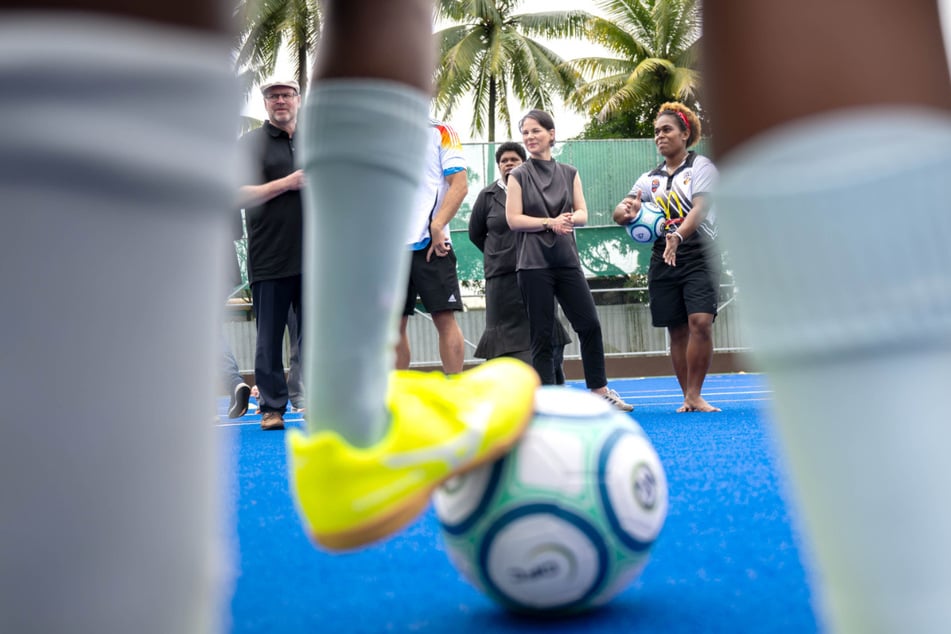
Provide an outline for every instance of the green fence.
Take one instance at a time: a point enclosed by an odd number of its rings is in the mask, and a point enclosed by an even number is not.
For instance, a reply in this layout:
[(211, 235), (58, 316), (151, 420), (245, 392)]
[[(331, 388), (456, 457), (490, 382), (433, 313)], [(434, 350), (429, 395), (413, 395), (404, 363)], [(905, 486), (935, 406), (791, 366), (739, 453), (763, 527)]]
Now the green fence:
[[(659, 164), (661, 157), (650, 139), (631, 140), (569, 141), (556, 144), (553, 154), (556, 159), (576, 167), (582, 180), (589, 214), (588, 226), (577, 230), (576, 235), (582, 263), (588, 277), (611, 276), (646, 273), (650, 254), (650, 245), (635, 244), (611, 219), (614, 207), (629, 191), (639, 175)], [(498, 143), (464, 144), (469, 170), (469, 192), (450, 228), (458, 260), (458, 275), (463, 282), (475, 282), (483, 279), (482, 255), (468, 240), (467, 228), (472, 206), (481, 190), (499, 177), (493, 156)], [(244, 272), (243, 245), (238, 244), (238, 257)], [(702, 142), (697, 149), (702, 154), (704, 150)]]
[[(589, 217), (588, 226), (576, 231), (579, 253), (587, 275), (591, 277), (646, 273), (651, 246), (634, 243), (621, 228), (613, 223), (611, 216), (615, 206), (629, 191), (639, 176), (659, 164), (661, 157), (650, 139), (631, 140), (571, 141), (557, 144), (553, 151), (554, 159), (577, 167), (583, 184)], [(468, 240), (467, 225), (472, 206), (481, 190), (498, 178), (494, 155), (497, 144), (481, 143), (464, 145), (469, 167), (469, 192), (459, 212), (450, 226), (458, 260), (458, 270), (461, 281), (481, 280), (483, 276), (482, 255)], [(697, 150), (704, 153), (702, 142)]]

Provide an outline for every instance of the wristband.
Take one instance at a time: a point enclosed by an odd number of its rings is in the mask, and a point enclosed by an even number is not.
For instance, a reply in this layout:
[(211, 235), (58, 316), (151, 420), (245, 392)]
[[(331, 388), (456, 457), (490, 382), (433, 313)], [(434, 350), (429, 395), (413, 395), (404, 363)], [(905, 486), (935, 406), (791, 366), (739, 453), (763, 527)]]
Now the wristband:
[(678, 238), (679, 238), (681, 244), (684, 242), (685, 238), (682, 234), (677, 231), (673, 231), (675, 232), (672, 232), (672, 235), (677, 237)]

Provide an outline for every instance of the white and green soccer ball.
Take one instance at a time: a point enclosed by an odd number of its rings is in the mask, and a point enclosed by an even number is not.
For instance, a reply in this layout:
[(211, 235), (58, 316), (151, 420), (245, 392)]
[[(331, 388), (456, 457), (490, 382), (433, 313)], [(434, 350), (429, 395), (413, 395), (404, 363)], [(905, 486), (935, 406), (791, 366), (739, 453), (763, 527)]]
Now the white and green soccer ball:
[(467, 580), (503, 606), (517, 612), (556, 613), (578, 612), (603, 604), (630, 585), (646, 565), (651, 547), (665, 522), (668, 503), (667, 482), (659, 457), (641, 427), (630, 417), (588, 391), (562, 387), (542, 387), (536, 392), (535, 416), (523, 438), (505, 458), (447, 481), (436, 493), (433, 500), (451, 562)]

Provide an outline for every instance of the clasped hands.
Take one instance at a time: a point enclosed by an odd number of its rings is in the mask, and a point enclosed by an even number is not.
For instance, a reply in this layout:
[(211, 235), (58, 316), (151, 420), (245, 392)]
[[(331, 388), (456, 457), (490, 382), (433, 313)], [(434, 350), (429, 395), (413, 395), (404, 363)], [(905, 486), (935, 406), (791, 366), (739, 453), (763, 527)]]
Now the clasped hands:
[(549, 222), (549, 227), (552, 232), (558, 235), (566, 235), (572, 232), (574, 228), (573, 216), (572, 212), (565, 212), (554, 218)]

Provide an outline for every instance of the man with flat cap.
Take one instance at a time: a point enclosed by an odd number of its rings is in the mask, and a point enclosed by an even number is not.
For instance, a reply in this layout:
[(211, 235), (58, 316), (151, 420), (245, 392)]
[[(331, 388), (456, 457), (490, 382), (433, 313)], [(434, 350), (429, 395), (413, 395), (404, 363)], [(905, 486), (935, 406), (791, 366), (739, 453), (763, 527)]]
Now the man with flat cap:
[[(283, 339), (290, 309), (301, 319), (302, 223), (302, 201), (300, 191), (304, 184), (303, 171), (296, 168), (294, 138), (301, 99), (298, 82), (290, 81), (268, 81), (261, 89), (268, 118), (261, 127), (246, 134), (239, 140), (240, 147), (252, 167), (251, 183), (240, 187), (239, 204), (244, 208), (248, 234), (247, 267), (256, 323), (255, 382), (259, 391), (258, 402), (262, 417), (261, 426), (264, 430), (284, 429), (283, 415), (288, 402), (288, 386), (285, 379), (283, 359)], [(297, 340), (291, 342), (292, 347), (300, 345), (300, 329), (292, 329)]]

